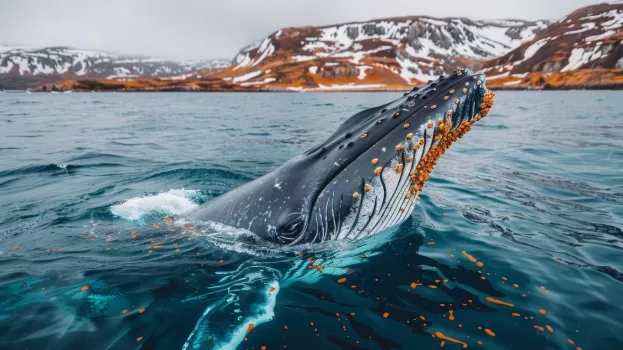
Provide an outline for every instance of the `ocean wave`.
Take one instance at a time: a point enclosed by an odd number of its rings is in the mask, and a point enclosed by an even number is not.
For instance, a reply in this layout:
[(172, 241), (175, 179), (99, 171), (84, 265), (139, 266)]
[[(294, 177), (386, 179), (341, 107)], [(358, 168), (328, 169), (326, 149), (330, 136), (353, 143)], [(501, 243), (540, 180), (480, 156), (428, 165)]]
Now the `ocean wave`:
[(124, 202), (111, 207), (111, 212), (115, 215), (122, 218), (130, 220), (140, 220), (144, 215), (159, 212), (169, 215), (177, 215), (189, 212), (199, 206), (192, 199), (198, 195), (196, 190), (172, 189), (169, 191), (153, 195), (131, 198)]

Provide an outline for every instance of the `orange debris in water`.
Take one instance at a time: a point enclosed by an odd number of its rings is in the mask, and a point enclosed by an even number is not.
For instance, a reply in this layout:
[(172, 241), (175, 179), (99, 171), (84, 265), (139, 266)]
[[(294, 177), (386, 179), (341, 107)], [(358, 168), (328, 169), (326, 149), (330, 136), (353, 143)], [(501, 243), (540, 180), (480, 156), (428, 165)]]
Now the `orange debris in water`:
[(544, 328), (540, 326), (536, 325), (534, 325), (534, 328), (540, 331), (544, 331)]
[(574, 345), (575, 344), (573, 340), (572, 339), (568, 339), (569, 344)]
[(413, 133), (410, 133), (406, 135), (406, 139), (409, 140), (411, 140), (413, 136)]
[(496, 336), (494, 332), (487, 328), (485, 328), (485, 334), (486, 332), (489, 336), (494, 337)]
[(540, 309), (538, 310), (541, 315), (545, 315), (546, 314), (546, 310), (542, 309)]
[(430, 119), (427, 123), (427, 127), (430, 128), (432, 128), (434, 126), (434, 122), (431, 120)]
[(437, 105), (433, 105), (429, 108), (432, 110), (435, 110), (437, 107)]
[(165, 246), (161, 245), (155, 245), (154, 244), (153, 249), (157, 249), (155, 250), (160, 249), (161, 249)]
[(249, 323), (246, 331), (246, 334), (248, 334), (254, 329), (254, 325), (253, 323)]
[(141, 314), (145, 312), (146, 311), (145, 308), (143, 308), (139, 310), (138, 313)]
[(20, 248), (21, 247), (15, 246), (11, 249), (14, 251), (18, 251)]
[(372, 160), (371, 163), (372, 165), (376, 165), (377, 164), (379, 160), (376, 158)]
[(513, 285), (515, 288), (519, 288), (519, 285), (517, 284), (513, 284)]
[(440, 346), (440, 347), (444, 347), (445, 343), (445, 341), (441, 341)]
[(383, 168), (381, 167), (377, 167), (374, 171), (374, 175), (377, 176), (379, 176), (382, 172)]
[(173, 220), (167, 216), (166, 216), (162, 219), (166, 222), (171, 224), (174, 223), (174, 220)]
[(367, 192), (368, 192), (372, 190), (372, 186), (369, 184), (365, 184), (364, 187), (364, 191)]
[(411, 126), (407, 123), (403, 125), (403, 128), (406, 129), (410, 127)]
[(514, 307), (514, 304), (509, 303), (501, 300), (490, 297), (486, 297), (486, 301), (490, 302), (495, 304), (502, 305), (510, 307)]
[(143, 337), (139, 337), (135, 340), (138, 342), (141, 342), (143, 339)]
[(122, 310), (122, 314), (126, 314), (128, 311), (129, 310), (126, 309)]
[(353, 198), (354, 199), (358, 199), (359, 197), (359, 195), (356, 191), (355, 194), (354, 192), (352, 196)]
[(481, 345), (484, 343), (481, 341), (477, 341), (477, 344)]
[(262, 345), (260, 349), (262, 350), (266, 350), (268, 348), (264, 345)]
[(434, 336), (438, 338), (438, 339), (447, 341), (459, 344), (461, 344), (463, 348), (467, 348), (468, 347), (466, 343), (461, 341), (460, 340), (449, 337), (440, 332), (435, 332)]
[(386, 311), (383, 315), (384, 318), (387, 318), (389, 315), (388, 311), (387, 313)]
[(89, 286), (87, 285), (83, 285), (85, 286), (81, 287), (82, 292), (83, 291), (87, 291), (89, 288)]
[(553, 333), (553, 329), (550, 325), (546, 325), (545, 329), (546, 328), (550, 333)]
[(512, 316), (516, 317), (520, 317), (521, 315), (518, 313), (512, 313)]
[(478, 261), (471, 255), (465, 251), (462, 251), (462, 253), (469, 261), (474, 263)]
[(395, 146), (395, 150), (399, 152), (403, 150), (404, 149), (404, 145), (403, 144), (399, 144)]
[(429, 285), (428, 287), (432, 289), (436, 289), (438, 287), (435, 285)]
[(403, 168), (403, 165), (401, 164), (397, 164), (394, 166), (394, 170), (398, 173), (402, 172)]
[(485, 265), (481, 262), (477, 262), (476, 264), (478, 267), (482, 267)]
[(341, 278), (337, 280), (338, 283), (342, 283), (346, 282), (346, 278), (344, 277)]
[(269, 290), (269, 293), (271, 293), (275, 291), (277, 289), (275, 287), (271, 287)]
[(412, 282), (410, 285), (410, 286), (412, 289), (416, 289), (417, 286), (421, 286), (423, 284), (419, 283)]
[(455, 318), (453, 312), (454, 312), (453, 310), (449, 310), (449, 318), (447, 318), (451, 321), (455, 320)]

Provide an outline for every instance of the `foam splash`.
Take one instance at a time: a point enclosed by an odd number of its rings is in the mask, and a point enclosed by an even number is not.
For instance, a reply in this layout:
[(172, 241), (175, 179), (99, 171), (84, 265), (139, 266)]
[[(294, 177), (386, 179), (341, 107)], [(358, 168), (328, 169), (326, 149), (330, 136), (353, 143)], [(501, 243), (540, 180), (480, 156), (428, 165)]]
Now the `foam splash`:
[(115, 205), (111, 207), (111, 212), (115, 215), (130, 220), (138, 220), (144, 215), (156, 212), (161, 212), (170, 215), (179, 215), (190, 211), (196, 208), (198, 204), (194, 203), (193, 198), (198, 194), (196, 190), (172, 189), (172, 190), (154, 195), (132, 198), (120, 204)]

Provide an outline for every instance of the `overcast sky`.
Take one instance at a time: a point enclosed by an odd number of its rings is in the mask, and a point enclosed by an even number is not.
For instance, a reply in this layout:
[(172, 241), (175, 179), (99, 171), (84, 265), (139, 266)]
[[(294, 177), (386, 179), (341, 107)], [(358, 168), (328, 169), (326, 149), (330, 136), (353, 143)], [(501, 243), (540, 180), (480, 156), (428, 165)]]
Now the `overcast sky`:
[(461, 16), (476, 19), (513, 18), (534, 20), (539, 19), (557, 19), (580, 7), (602, 2), (598, 0), (346, 0), (246, 0), (92, 0), (0, 0), (0, 45), (45, 46), (62, 45), (103, 50), (129, 54), (154, 55), (175, 59), (232, 58), (241, 47), (259, 39), (281, 27), (309, 25), (319, 25), (395, 16), (424, 15), (439, 17)]

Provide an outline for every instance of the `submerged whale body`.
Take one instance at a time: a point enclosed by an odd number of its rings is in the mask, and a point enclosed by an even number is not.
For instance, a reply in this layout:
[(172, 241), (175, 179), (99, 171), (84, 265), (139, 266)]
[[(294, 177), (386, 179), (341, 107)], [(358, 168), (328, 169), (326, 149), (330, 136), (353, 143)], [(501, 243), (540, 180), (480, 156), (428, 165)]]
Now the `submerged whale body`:
[(209, 202), (190, 214), (191, 219), (212, 221), (251, 231), (264, 240), (281, 244), (313, 243), (338, 239), (357, 239), (366, 237), (402, 222), (411, 214), (420, 192), (439, 158), (453, 142), (469, 131), (472, 124), (487, 115), (493, 103), (493, 93), (486, 88), (485, 77), (467, 70), (461, 70), (420, 87), (387, 104), (360, 112), (347, 119), (327, 141), (288, 161), (278, 169)]

